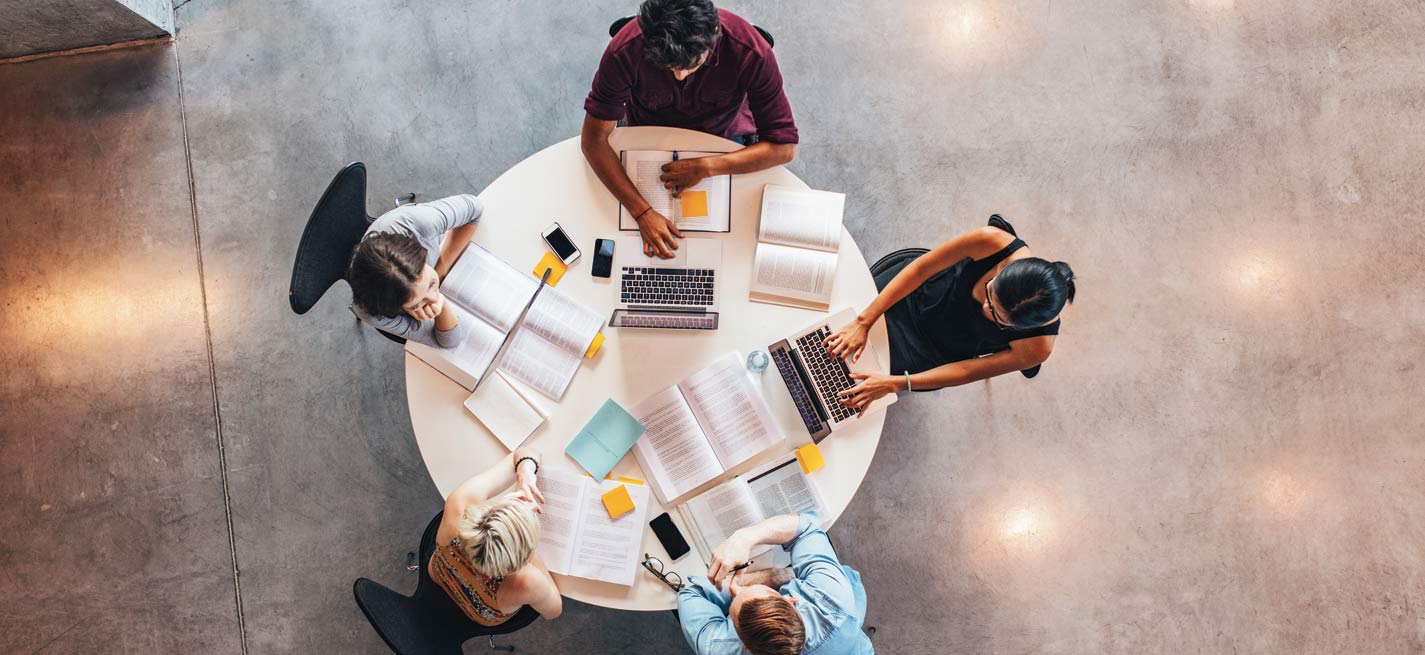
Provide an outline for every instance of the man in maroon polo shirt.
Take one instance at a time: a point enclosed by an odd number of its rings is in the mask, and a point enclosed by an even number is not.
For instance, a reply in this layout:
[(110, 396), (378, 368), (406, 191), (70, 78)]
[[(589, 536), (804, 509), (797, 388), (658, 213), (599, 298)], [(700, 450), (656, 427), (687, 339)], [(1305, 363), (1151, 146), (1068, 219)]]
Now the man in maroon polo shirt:
[(716, 9), (710, 0), (644, 0), (637, 19), (626, 24), (606, 48), (585, 103), (586, 114), (581, 135), (582, 152), (599, 179), (637, 221), (647, 254), (671, 259), (682, 235), (672, 221), (652, 208), (630, 181), (608, 139), (620, 119), (631, 125), (671, 126), (703, 131), (741, 142), (747, 147), (725, 155), (676, 161), (665, 165), (660, 179), (675, 194), (709, 176), (750, 173), (792, 161), (798, 134), (771, 46), (749, 22), (727, 11)]

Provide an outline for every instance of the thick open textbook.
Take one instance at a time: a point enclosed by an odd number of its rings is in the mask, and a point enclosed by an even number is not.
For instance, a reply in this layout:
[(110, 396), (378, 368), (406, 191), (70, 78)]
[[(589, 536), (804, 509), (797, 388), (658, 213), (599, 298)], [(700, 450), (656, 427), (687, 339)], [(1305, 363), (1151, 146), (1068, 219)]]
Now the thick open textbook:
[[(467, 341), (448, 349), (434, 348), (413, 342), (407, 342), (407, 350), (468, 389), (473, 389), (480, 376), (486, 374), (503, 341), (518, 320), (521, 312), (538, 287), (538, 280), (517, 270), (477, 244), (471, 243), (441, 283), (441, 293), (453, 304), (459, 321), (470, 326)], [(546, 287), (539, 295), (514, 334), (499, 364), (499, 370), (556, 400), (561, 397), (579, 366), (584, 353), (602, 325), (603, 317), (555, 288)]]
[(655, 394), (632, 408), (629, 412), (645, 426), (646, 432), (634, 445), (635, 455), (660, 501), (667, 505), (770, 448), (785, 445), (785, 436), (773, 418), (769, 408), (744, 366), (740, 353), (732, 352), (673, 386)]
[(612, 481), (597, 481), (585, 475), (552, 469), (540, 473), (538, 485), (545, 499), (540, 516), (541, 530), (538, 553), (551, 572), (622, 585), (632, 585), (637, 570), (649, 498), (648, 488), (640, 485), (626, 484), (635, 509), (612, 520), (601, 499), (601, 494), (623, 483)]
[[(677, 512), (690, 533), (691, 541), (706, 564), (711, 564), (711, 552), (737, 530), (773, 516), (815, 511), (825, 516), (825, 506), (811, 481), (802, 471), (794, 455), (776, 460), (694, 497), (678, 507)], [(753, 551), (754, 556), (771, 549), (769, 545)]]
[(836, 270), (841, 237), (845, 196), (839, 193), (770, 185), (764, 187), (757, 247), (755, 253), (749, 297), (755, 301), (826, 310), (829, 306)]
[[(682, 191), (683, 199), (675, 198), (660, 179), (663, 165), (675, 160), (675, 151), (630, 150), (619, 153), (626, 173), (640, 194), (656, 211), (675, 222), (680, 231), (707, 232), (730, 232), (731, 183), (728, 175), (709, 177)], [(620, 205), (619, 224), (621, 230), (638, 230), (637, 223), (627, 210)], [(720, 155), (725, 153), (708, 152), (676, 151), (677, 159), (690, 159)]]

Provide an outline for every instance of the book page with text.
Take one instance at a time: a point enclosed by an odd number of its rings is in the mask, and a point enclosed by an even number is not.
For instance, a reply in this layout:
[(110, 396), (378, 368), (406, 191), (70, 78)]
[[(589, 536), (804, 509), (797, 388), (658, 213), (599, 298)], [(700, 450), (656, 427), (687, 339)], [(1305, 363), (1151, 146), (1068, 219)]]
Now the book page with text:
[(824, 308), (829, 305), (837, 264), (837, 254), (767, 243), (759, 243), (755, 251), (750, 292), (751, 299), (777, 302), (783, 299), (805, 303)]
[(580, 510), (583, 505), (585, 489), (584, 476), (551, 468), (538, 475), (538, 486), (545, 499), (540, 515), (540, 539), (537, 552), (551, 571), (563, 574), (570, 574), (580, 526)]
[(845, 195), (840, 193), (799, 189), (769, 184), (764, 187), (758, 241), (814, 249), (833, 253), (838, 252), (842, 231)]
[(538, 282), (524, 275), (477, 244), (472, 243), (465, 250), (441, 283), (441, 293), (468, 309), (504, 333), (509, 331), (534, 292)]
[[(740, 478), (734, 478), (687, 501), (686, 506), (709, 552), (713, 551), (737, 530), (752, 525), (765, 518), (748, 486)], [(754, 555), (767, 549), (753, 550)]]
[(557, 401), (561, 399), (579, 366), (583, 353), (572, 353), (533, 330), (521, 326), (513, 337), (499, 364), (499, 370), (529, 385), (543, 394)]
[(767, 517), (816, 511), (824, 514), (825, 508), (809, 479), (802, 471), (796, 458), (792, 457), (748, 473), (742, 476), (763, 514)]
[(603, 317), (574, 299), (552, 287), (546, 287), (540, 293), (521, 324), (523, 329), (533, 330), (564, 350), (581, 355), (586, 351), (603, 322)]
[(634, 445), (634, 453), (660, 501), (666, 504), (721, 474), (723, 470), (708, 440), (678, 388), (672, 387), (655, 394), (631, 408), (630, 413), (644, 425), (646, 432)]
[(613, 480), (597, 483), (588, 478), (586, 484), (588, 491), (583, 500), (581, 523), (569, 573), (573, 576), (623, 585), (632, 585), (640, 559), (640, 549), (649, 501), (649, 489), (642, 485), (626, 484), (635, 509), (612, 520), (601, 498), (602, 494), (622, 484)]
[[(663, 173), (662, 166), (673, 161), (673, 151), (623, 151), (621, 155), (626, 173), (638, 192), (656, 211), (675, 222), (681, 230), (725, 232), (730, 230), (730, 176), (725, 175), (706, 178), (688, 189), (706, 192), (706, 216), (692, 217), (684, 216), (681, 203), (675, 199), (660, 178)], [(620, 207), (620, 230), (638, 230), (637, 223), (625, 208)], [(679, 151), (679, 159), (690, 159), (725, 154), (712, 152)]]
[(452, 305), (458, 321), (469, 326), (468, 336), (464, 341), (450, 348), (437, 348), (411, 341), (406, 343), (406, 350), (467, 389), (473, 389), (479, 377), (488, 370), (504, 338), (504, 334), (458, 305)]
[(704, 432), (724, 469), (732, 469), (749, 458), (774, 445), (785, 443), (785, 436), (772, 418), (770, 409), (744, 367), (740, 353), (732, 352), (689, 377), (678, 385)]

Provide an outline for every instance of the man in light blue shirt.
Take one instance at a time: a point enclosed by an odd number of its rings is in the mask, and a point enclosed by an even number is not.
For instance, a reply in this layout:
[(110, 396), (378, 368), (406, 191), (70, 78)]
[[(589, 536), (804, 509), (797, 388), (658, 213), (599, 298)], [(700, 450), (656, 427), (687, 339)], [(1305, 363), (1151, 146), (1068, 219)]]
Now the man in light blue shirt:
[[(816, 513), (772, 517), (735, 533), (715, 550), (707, 578), (692, 577), (678, 595), (678, 610), (685, 637), (698, 655), (802, 655), (869, 655), (874, 652), (871, 642), (862, 631), (866, 609), (866, 596), (857, 571), (840, 564)], [(752, 549), (763, 544), (778, 544), (791, 553), (792, 567), (749, 572), (733, 570), (750, 559)]]

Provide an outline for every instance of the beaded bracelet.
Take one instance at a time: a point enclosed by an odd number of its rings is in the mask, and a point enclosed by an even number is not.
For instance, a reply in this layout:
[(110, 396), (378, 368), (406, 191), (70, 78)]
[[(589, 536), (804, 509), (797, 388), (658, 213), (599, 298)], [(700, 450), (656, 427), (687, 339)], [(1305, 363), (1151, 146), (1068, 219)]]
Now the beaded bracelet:
[(516, 463), (514, 467), (516, 473), (518, 473), (519, 467), (523, 462), (527, 460), (533, 462), (535, 466), (534, 472), (537, 476), (539, 468), (539, 462), (534, 458), (529, 456), (525, 456), (520, 458)]

